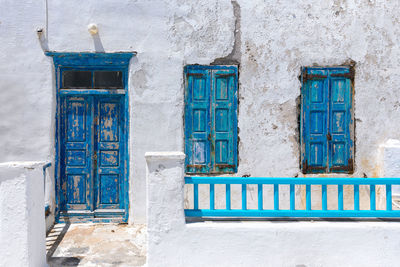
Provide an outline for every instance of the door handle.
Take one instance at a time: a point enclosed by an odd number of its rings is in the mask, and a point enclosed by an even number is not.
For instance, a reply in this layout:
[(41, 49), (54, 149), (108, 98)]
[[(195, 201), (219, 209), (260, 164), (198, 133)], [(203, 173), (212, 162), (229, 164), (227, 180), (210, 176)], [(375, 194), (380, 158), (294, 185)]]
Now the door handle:
[(332, 139), (332, 137), (330, 133), (328, 132), (326, 136), (328, 141), (331, 141)]
[(97, 153), (95, 152), (93, 156), (93, 163), (95, 170), (97, 167)]
[(208, 138), (207, 136), (208, 141), (211, 141), (211, 134), (208, 134)]

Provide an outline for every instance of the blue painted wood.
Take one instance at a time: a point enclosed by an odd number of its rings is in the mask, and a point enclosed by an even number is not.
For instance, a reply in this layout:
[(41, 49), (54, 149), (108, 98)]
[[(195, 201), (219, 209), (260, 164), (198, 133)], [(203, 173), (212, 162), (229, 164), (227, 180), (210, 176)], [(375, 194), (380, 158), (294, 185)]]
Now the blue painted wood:
[(341, 172), (349, 173), (353, 171), (353, 142), (351, 138), (351, 130), (353, 126), (352, 111), (352, 92), (350, 72), (350, 67), (334, 68), (313, 68), (304, 68), (302, 78), (303, 82), (302, 91), (301, 133), (302, 147), (302, 164), (303, 172), (308, 173)]
[(354, 210), (360, 210), (360, 204), (359, 189), (359, 185), (354, 185)]
[(290, 210), (295, 210), (295, 186), (296, 185), (292, 184), (290, 186)]
[(210, 184), (210, 209), (213, 210), (215, 209), (215, 186), (214, 184)]
[(209, 173), (212, 168), (211, 163), (211, 125), (210, 102), (210, 96), (211, 78), (208, 70), (191, 70), (187, 75), (187, 84), (185, 98), (185, 141), (186, 163), (186, 172), (191, 173)]
[(231, 188), (230, 184), (226, 184), (226, 209), (229, 210), (231, 209)]
[(400, 185), (400, 178), (336, 178), (318, 177), (296, 178), (268, 177), (232, 177), (210, 176), (205, 177), (201, 176), (196, 177), (192, 176), (187, 176), (189, 177), (185, 177), (185, 183), (188, 184), (272, 184), (270, 185), (277, 184), (314, 185), (352, 185), (356, 184), (361, 185), (383, 185), (387, 184), (396, 185)]
[(326, 185), (322, 185), (322, 210), (327, 210), (327, 187)]
[(63, 207), (61, 211), (77, 210), (120, 209), (124, 209), (124, 190), (123, 186), (124, 166), (123, 162), (125, 144), (123, 135), (124, 115), (124, 101), (122, 97), (76, 96), (65, 96), (63, 100), (61, 119), (63, 134), (61, 138), (61, 173), (62, 185), (61, 189), (66, 188), (63, 194)]
[(375, 189), (375, 185), (371, 184), (370, 187), (370, 210), (376, 210), (376, 200)]
[(198, 209), (199, 198), (198, 191), (198, 184), (194, 184), (194, 209)]
[(124, 101), (123, 97), (113, 97), (95, 96), (94, 112), (96, 121), (94, 131), (94, 152), (96, 164), (94, 189), (96, 193), (95, 196), (95, 205), (94, 209), (118, 209), (123, 208), (124, 194), (123, 182), (124, 168), (123, 160), (124, 156), (124, 148), (125, 144), (123, 136), (124, 132)]
[(274, 184), (274, 210), (279, 210), (279, 184)]
[(188, 217), (284, 217), (293, 218), (300, 217), (319, 218), (317, 217), (326, 218), (379, 218), (383, 217), (390, 218), (400, 218), (400, 211), (398, 210), (389, 211), (381, 210), (372, 211), (368, 210), (362, 210), (358, 211), (350, 210), (345, 210), (341, 211), (333, 210), (321, 211), (323, 210), (313, 210), (309, 211), (305, 210), (297, 210), (293, 211), (289, 210), (262, 210), (262, 211), (255, 209), (241, 210), (237, 209), (227, 210), (210, 210), (205, 209), (201, 210), (185, 210), (185, 215)]
[(107, 95), (123, 95), (127, 92), (124, 90), (118, 90), (114, 89), (110, 90), (102, 89), (92, 89), (88, 90), (82, 89), (60, 89), (59, 94), (62, 95)]
[(242, 184), (242, 194), (241, 192), (242, 198), (242, 210), (246, 210), (247, 208), (247, 186), (246, 184)]
[[(128, 134), (129, 116), (128, 106), (129, 102), (127, 91), (128, 87), (128, 72), (129, 62), (134, 53), (61, 53), (49, 52), (45, 55), (52, 56), (56, 69), (57, 100), (56, 133), (56, 162), (55, 166), (56, 186), (56, 221), (65, 216), (70, 217), (65, 212), (74, 211), (75, 216), (79, 216), (79, 210), (84, 211), (86, 221), (98, 221), (95, 216), (102, 216), (105, 221), (110, 220), (103, 216), (114, 217), (112, 221), (127, 222), (129, 204), (128, 197), (129, 157), (126, 143)], [(94, 136), (96, 130), (95, 123), (96, 116), (95, 112), (96, 104), (100, 100), (100, 95), (104, 95), (104, 100), (109, 96), (115, 96), (121, 107), (120, 114), (120, 150), (112, 149), (102, 152), (99, 145), (98, 158), (94, 159), (94, 154), (86, 154), (86, 160), (91, 163), (87, 167), (91, 169), (90, 184), (86, 184), (87, 193), (80, 191), (83, 185), (76, 176), (69, 176), (69, 181), (77, 184), (79, 189), (79, 195), (74, 185), (70, 192), (63, 192), (68, 178), (65, 174), (65, 170), (80, 167), (83, 152), (79, 147), (79, 142), (69, 142), (72, 150), (67, 151), (63, 142), (67, 136), (63, 132), (67, 126), (64, 117), (65, 109), (63, 105), (66, 99), (82, 98), (90, 100), (88, 113), (84, 115), (88, 117), (87, 123), (92, 123), (87, 129), (91, 128), (89, 135)], [(62, 82), (61, 78), (63, 70), (77, 70), (92, 71), (99, 70), (122, 71), (124, 88), (108, 90), (89, 89), (69, 90), (61, 89)], [(114, 162), (118, 156), (119, 171), (113, 166), (104, 166), (97, 170), (93, 164), (94, 160), (102, 160), (106, 165)], [(85, 209), (80, 209), (83, 204), (76, 203), (67, 205), (68, 197), (74, 201), (81, 201), (85, 196), (87, 201)], [(96, 209), (107, 206), (111, 210), (115, 210), (108, 213), (96, 213)], [(86, 147), (85, 155), (88, 150), (93, 152), (96, 139), (92, 136), (93, 142)], [(75, 135), (79, 136), (83, 132), (78, 129)], [(69, 167), (64, 167), (67, 159)], [(104, 203), (102, 203), (101, 196), (103, 196)]]
[(311, 185), (306, 185), (306, 210), (309, 210), (307, 211), (311, 210)]
[[(226, 202), (227, 204), (226, 209), (215, 209), (213, 203), (210, 209), (199, 209), (197, 204), (194, 209), (186, 209), (185, 214), (189, 217), (216, 217), (220, 216), (233, 217), (336, 217), (391, 217), (395, 218), (400, 217), (400, 211), (396, 210), (392, 210), (392, 195), (391, 186), (400, 184), (400, 178), (295, 178), (278, 178), (256, 177), (185, 177), (185, 183), (197, 185), (200, 184), (208, 184), (213, 187), (216, 184), (226, 184)], [(231, 201), (230, 184), (242, 184), (242, 209), (231, 209), (230, 205)], [(258, 184), (258, 205), (257, 209), (247, 209), (246, 188), (248, 184)], [(290, 184), (290, 210), (285, 210), (279, 209), (279, 184)], [(370, 185), (371, 203), (370, 210), (360, 210), (359, 195), (359, 185)], [(385, 211), (375, 209), (375, 185), (386, 185), (386, 202), (387, 207)], [(302, 185), (306, 184), (306, 210), (295, 210), (295, 185)], [(354, 185), (354, 210), (343, 210), (343, 185)], [(327, 185), (338, 185), (338, 206), (337, 210), (327, 210)], [(274, 186), (274, 202), (273, 209), (263, 209), (263, 196), (262, 186), (265, 184), (270, 184)], [(322, 210), (312, 210), (311, 185), (322, 185)], [(214, 201), (214, 190), (210, 191), (210, 203)]]
[(78, 53), (70, 52), (46, 52), (45, 54), (48, 56), (53, 57), (54, 63), (56, 67), (63, 66), (73, 67), (85, 69), (89, 67), (93, 67), (97, 68), (100, 66), (107, 66), (108, 69), (112, 68), (116, 66), (124, 67), (128, 67), (130, 60), (137, 52), (130, 52), (108, 53), (90, 53), (76, 52)]
[(263, 186), (264, 185), (261, 184), (257, 185), (258, 191), (258, 209), (261, 210), (263, 209)]
[(221, 173), (235, 173), (237, 166), (237, 94), (237, 69), (219, 69), (211, 71), (212, 78), (211, 115), (212, 120), (211, 127), (211, 153), (211, 163), (214, 167), (212, 172)]
[(392, 209), (392, 186), (390, 184), (386, 184), (386, 209), (387, 211), (391, 211)]
[(338, 184), (338, 208), (339, 210), (343, 210), (344, 206), (343, 208), (343, 186), (342, 184)]
[(61, 151), (60, 155), (61, 167), (61, 189), (62, 189), (60, 208), (64, 211), (69, 210), (92, 210), (92, 203), (93, 193), (90, 189), (93, 182), (92, 170), (93, 166), (93, 162), (91, 156), (93, 149), (92, 135), (93, 111), (92, 113), (93, 103), (93, 97), (89, 96), (83, 97), (77, 97), (63, 97), (61, 109)]
[(191, 65), (185, 67), (186, 80), (185, 99), (185, 135), (186, 173), (233, 173), (237, 171), (237, 66), (205, 66)]

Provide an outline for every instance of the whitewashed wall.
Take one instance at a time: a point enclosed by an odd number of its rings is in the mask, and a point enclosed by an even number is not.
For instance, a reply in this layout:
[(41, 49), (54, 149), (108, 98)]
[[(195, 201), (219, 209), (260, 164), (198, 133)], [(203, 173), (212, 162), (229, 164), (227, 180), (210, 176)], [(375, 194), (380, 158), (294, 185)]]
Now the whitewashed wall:
[(11, 162), (7, 163), (0, 163), (0, 266), (31, 267), (39, 267), (46, 266), (45, 233), (44, 198), (43, 163), (39, 162)]
[[(356, 63), (355, 94), (356, 151), (355, 158), (355, 176), (378, 176), (382, 167), (378, 160), (378, 146), (390, 138), (400, 139), (400, 102), (399, 47), (400, 25), (398, 21), (399, 2), (378, 0), (368, 1), (351, 0), (343, 1), (321, 1), (317, 0), (289, 1), (200, 0), (196, 1), (170, 0), (137, 1), (119, 0), (111, 1), (79, 0), (63, 1), (16, 1), (0, 0), (0, 69), (2, 77), (0, 83), (0, 162), (26, 160), (54, 160), (54, 138), (55, 92), (51, 59), (44, 57), (43, 50), (76, 52), (89, 51), (96, 52), (138, 51), (137, 57), (131, 61), (130, 72), (130, 179), (130, 222), (145, 222), (145, 167), (144, 152), (149, 151), (183, 150), (183, 67), (187, 64), (208, 64), (222, 57), (240, 62), (239, 89), (239, 176), (246, 174), (254, 176), (299, 176), (299, 136), (297, 119), (300, 89), (299, 75), (301, 66), (344, 64), (352, 60)], [(100, 34), (94, 38), (87, 31), (88, 23), (97, 23)], [(46, 31), (40, 43), (34, 30), (40, 26)]]

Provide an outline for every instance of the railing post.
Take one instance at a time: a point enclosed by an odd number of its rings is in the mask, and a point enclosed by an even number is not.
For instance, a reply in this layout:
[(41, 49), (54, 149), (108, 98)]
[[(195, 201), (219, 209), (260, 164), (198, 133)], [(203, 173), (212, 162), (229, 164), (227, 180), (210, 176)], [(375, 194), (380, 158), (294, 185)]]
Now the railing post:
[(274, 184), (274, 210), (279, 210), (279, 184)]
[(242, 210), (246, 210), (247, 208), (247, 186), (246, 184), (242, 184)]
[(231, 188), (230, 184), (226, 184), (226, 208), (227, 210), (231, 210)]
[(338, 185), (338, 210), (343, 210), (343, 185)]
[(295, 186), (294, 184), (290, 184), (290, 210), (293, 211), (295, 210)]
[(392, 209), (392, 186), (390, 184), (386, 184), (386, 210), (391, 211)]
[(375, 211), (376, 209), (376, 200), (375, 185), (370, 185), (370, 210)]
[(214, 210), (215, 208), (215, 185), (213, 184), (208, 185), (210, 186), (210, 210)]
[(327, 185), (322, 185), (322, 210), (325, 211), (327, 210)]
[(198, 208), (199, 199), (198, 188), (198, 184), (195, 184), (193, 185), (194, 189), (194, 193), (193, 191), (194, 197), (194, 209), (197, 210)]
[(306, 187), (306, 210), (309, 211), (311, 210), (311, 185), (307, 184)]
[(360, 210), (359, 195), (359, 185), (354, 185), (354, 210), (358, 211)]
[(258, 190), (258, 210), (263, 210), (263, 186), (264, 185), (260, 184), (257, 186)]

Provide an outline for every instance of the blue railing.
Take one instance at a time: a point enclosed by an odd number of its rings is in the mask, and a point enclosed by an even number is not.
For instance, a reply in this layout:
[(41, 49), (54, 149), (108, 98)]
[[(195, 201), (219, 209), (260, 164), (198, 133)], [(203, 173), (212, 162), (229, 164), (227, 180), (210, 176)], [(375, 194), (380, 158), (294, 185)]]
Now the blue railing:
[[(276, 178), (254, 177), (185, 177), (185, 184), (193, 184), (193, 209), (185, 209), (185, 215), (188, 217), (324, 217), (333, 218), (356, 217), (400, 217), (400, 210), (393, 210), (392, 205), (392, 185), (400, 185), (400, 178)], [(354, 206), (352, 210), (344, 209), (343, 185), (353, 185), (354, 196)], [(199, 184), (209, 185), (209, 209), (199, 209)], [(215, 209), (215, 185), (225, 185), (225, 209)], [(305, 209), (296, 209), (295, 185), (305, 185), (306, 202)], [(257, 209), (248, 209), (247, 204), (247, 185), (257, 185)], [(322, 209), (312, 209), (311, 188), (312, 185), (321, 185), (321, 199)], [(241, 209), (232, 209), (231, 189), (231, 185), (241, 185)], [(328, 209), (328, 201), (327, 186), (336, 184), (338, 193), (337, 200), (337, 209)], [(273, 185), (273, 209), (264, 209), (263, 185)], [(376, 186), (384, 186), (386, 189), (386, 209), (376, 209)], [(370, 206), (368, 210), (360, 210), (360, 185), (364, 185), (369, 186), (369, 198)], [(280, 200), (279, 185), (289, 185), (289, 209), (280, 209)]]

